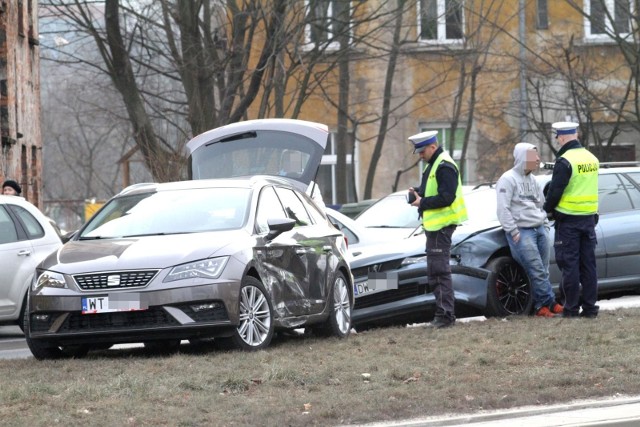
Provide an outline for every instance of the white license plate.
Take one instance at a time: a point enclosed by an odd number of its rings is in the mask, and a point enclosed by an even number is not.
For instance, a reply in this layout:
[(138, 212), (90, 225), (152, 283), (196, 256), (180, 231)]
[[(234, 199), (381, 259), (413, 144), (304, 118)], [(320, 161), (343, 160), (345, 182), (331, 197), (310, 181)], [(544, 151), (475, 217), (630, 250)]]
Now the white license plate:
[(92, 297), (82, 297), (82, 314), (90, 314), (125, 311), (134, 311), (145, 310), (149, 307), (140, 303), (140, 297), (139, 293), (125, 293), (121, 294), (114, 294)]
[(354, 291), (355, 297), (365, 294), (370, 294), (394, 289), (398, 289), (398, 276), (396, 272), (391, 272), (389, 273), (369, 273), (367, 281), (358, 282), (354, 284)]

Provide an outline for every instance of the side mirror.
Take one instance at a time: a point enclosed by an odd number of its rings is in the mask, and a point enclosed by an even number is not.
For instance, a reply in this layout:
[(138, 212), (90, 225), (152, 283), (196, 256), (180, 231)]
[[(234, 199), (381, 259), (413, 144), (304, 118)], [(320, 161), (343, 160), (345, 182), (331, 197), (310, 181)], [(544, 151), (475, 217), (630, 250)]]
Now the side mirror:
[(266, 235), (267, 240), (272, 240), (282, 233), (293, 229), (297, 221), (287, 218), (278, 218), (276, 219), (269, 219), (267, 222), (269, 229), (267, 236)]

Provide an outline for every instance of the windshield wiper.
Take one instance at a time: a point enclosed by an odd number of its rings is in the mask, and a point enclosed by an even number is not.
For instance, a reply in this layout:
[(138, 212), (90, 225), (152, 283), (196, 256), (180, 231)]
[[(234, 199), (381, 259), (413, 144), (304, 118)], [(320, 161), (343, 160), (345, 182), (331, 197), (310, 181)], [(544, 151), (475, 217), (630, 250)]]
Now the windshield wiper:
[(148, 233), (134, 234), (119, 236), (122, 238), (142, 237), (151, 236), (163, 236), (167, 235), (186, 234), (193, 233), (195, 232), (185, 231), (179, 231), (175, 232), (166, 232)]
[(77, 240), (96, 240), (105, 239), (108, 237), (100, 236), (82, 236)]

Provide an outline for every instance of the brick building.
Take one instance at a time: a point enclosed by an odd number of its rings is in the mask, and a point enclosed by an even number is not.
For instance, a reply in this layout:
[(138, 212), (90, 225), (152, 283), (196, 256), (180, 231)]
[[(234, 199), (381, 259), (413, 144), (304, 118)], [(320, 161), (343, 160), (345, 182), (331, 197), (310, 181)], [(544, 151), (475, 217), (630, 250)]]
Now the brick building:
[(0, 182), (10, 178), (18, 182), (22, 188), (22, 195), (38, 207), (42, 208), (42, 141), (40, 125), (40, 91), (39, 68), (39, 50), (37, 16), (38, 0), (0, 0), (0, 131), (1, 141), (0, 164)]

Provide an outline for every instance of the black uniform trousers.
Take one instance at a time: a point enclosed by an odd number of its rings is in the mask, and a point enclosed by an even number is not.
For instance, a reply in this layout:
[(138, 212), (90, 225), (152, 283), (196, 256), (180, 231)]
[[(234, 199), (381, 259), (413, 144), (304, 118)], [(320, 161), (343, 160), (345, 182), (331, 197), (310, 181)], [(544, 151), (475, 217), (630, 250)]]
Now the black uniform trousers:
[(451, 241), (452, 235), (456, 228), (456, 225), (451, 225), (436, 231), (426, 231), (426, 242), (427, 270), (429, 285), (433, 291), (436, 298), (436, 311), (435, 316), (449, 320), (455, 320), (454, 305), (454, 294), (451, 275), (450, 258)]
[(562, 272), (562, 290), (565, 296), (563, 316), (579, 316), (581, 306), (583, 316), (596, 316), (599, 308), (596, 304), (597, 300), (597, 277), (595, 251), (597, 240), (595, 230), (595, 215), (572, 216), (555, 222), (555, 234), (554, 245), (556, 261)]

